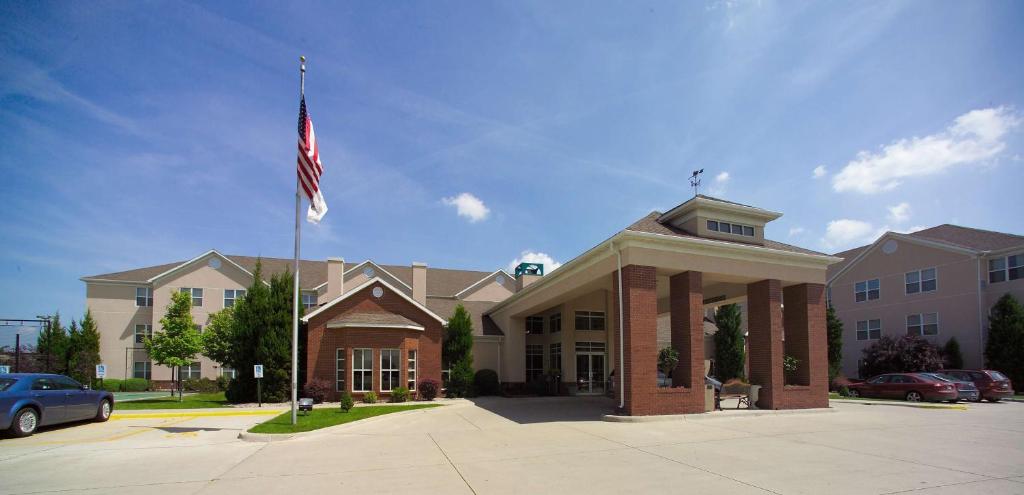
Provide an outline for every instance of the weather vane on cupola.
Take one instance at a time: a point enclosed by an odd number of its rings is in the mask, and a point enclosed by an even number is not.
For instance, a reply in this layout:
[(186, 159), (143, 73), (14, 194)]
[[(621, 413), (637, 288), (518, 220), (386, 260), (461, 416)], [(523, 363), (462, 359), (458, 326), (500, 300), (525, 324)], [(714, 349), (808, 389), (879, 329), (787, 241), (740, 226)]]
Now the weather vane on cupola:
[(704, 172), (703, 168), (698, 170), (694, 170), (690, 178), (689, 178), (691, 186), (694, 190), (694, 196), (696, 197), (698, 194), (698, 189), (701, 183), (700, 175)]

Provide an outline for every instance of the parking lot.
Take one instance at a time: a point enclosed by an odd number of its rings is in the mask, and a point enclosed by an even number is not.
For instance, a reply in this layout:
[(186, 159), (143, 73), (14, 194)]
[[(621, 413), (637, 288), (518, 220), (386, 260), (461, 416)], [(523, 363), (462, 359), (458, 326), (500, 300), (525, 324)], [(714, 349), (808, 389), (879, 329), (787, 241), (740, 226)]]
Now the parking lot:
[[(237, 440), (238, 433), (269, 416), (194, 416), (175, 412), (49, 429), (27, 439), (0, 439), (0, 494), (45, 493), (262, 493), (348, 491), (383, 493), (621, 493), (625, 492), (754, 493), (984, 493), (988, 495), (1024, 493), (1024, 403), (970, 404), (966, 410), (879, 406), (833, 401), (834, 411), (749, 417), (724, 412), (665, 422), (609, 423), (598, 420), (606, 405), (599, 399), (561, 398), (531, 399), (488, 398), (377, 418), (282, 442), (254, 443)], [(204, 414), (235, 413), (221, 410)]]

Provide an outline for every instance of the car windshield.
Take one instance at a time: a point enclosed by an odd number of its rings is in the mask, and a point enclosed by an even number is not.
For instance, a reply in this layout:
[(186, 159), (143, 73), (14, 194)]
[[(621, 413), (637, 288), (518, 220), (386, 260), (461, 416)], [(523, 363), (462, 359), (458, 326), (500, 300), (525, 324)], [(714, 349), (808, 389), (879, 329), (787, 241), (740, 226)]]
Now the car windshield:
[(8, 390), (16, 381), (15, 379), (11, 378), (0, 378), (0, 392)]
[(997, 371), (991, 371), (990, 374), (992, 378), (992, 379), (997, 380), (1003, 381), (1004, 380), (1009, 380), (1006, 376), (1001, 373)]

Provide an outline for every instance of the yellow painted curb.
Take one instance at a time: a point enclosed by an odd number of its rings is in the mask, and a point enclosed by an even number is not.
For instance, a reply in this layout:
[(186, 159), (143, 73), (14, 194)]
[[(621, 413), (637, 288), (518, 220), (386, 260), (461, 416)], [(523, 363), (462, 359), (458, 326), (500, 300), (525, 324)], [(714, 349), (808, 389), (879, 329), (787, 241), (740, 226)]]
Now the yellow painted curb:
[(111, 417), (112, 420), (125, 419), (160, 418), (187, 417), (218, 417), (278, 415), (288, 410), (271, 410), (248, 411), (213, 411), (209, 412), (201, 411), (186, 411), (150, 413), (114, 413)]

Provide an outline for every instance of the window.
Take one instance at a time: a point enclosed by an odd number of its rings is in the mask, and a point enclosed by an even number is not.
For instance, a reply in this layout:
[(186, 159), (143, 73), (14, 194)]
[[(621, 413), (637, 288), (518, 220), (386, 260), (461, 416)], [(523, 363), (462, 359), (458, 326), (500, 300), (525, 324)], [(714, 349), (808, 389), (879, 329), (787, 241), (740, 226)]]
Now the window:
[(562, 371), (561, 348), (561, 343), (554, 343), (549, 345), (549, 353), (550, 369)]
[(732, 224), (731, 228), (731, 232), (732, 234), (741, 235), (743, 234), (743, 226), (736, 224)]
[(390, 391), (397, 387), (401, 386), (400, 377), (400, 349), (382, 349), (380, 352), (380, 368), (381, 378), (380, 391), (386, 392)]
[(754, 228), (749, 226), (743, 226), (743, 230), (742, 235), (749, 237), (754, 237)]
[(353, 349), (353, 392), (366, 392), (372, 390), (372, 349)]
[(1024, 254), (1018, 254), (1002, 258), (998, 258), (989, 260), (989, 283), (995, 283), (1002, 282), (1008, 280), (1015, 280), (1024, 278)]
[(596, 311), (575, 311), (575, 326), (576, 330), (597, 330), (601, 331), (605, 330), (605, 313)]
[(719, 222), (719, 231), (725, 233), (730, 233), (731, 231), (731, 224), (724, 222)]
[(930, 292), (935, 291), (937, 287), (936, 276), (936, 268), (930, 268), (917, 271), (907, 272), (905, 276), (906, 294), (913, 294), (921, 292)]
[(303, 291), (301, 294), (301, 298), (303, 307), (307, 310), (318, 306), (317, 297), (317, 293), (314, 291)]
[(136, 287), (136, 307), (149, 307), (153, 306), (153, 298), (152, 289), (147, 287)]
[(543, 376), (543, 345), (537, 344), (539, 345), (526, 345), (526, 381), (529, 382), (539, 379)]
[(416, 391), (416, 368), (417, 350), (408, 350), (407, 367), (407, 388), (411, 391)]
[(713, 220), (707, 220), (707, 229), (711, 231), (718, 231), (719, 229), (719, 224), (717, 221)]
[(549, 329), (550, 333), (557, 333), (561, 331), (561, 315), (559, 312), (549, 316)]
[(152, 325), (148, 324), (135, 324), (135, 343), (144, 343), (146, 338), (152, 338)]
[(910, 335), (926, 336), (938, 334), (938, 322), (937, 313), (925, 313), (923, 314), (913, 314), (907, 316), (907, 334)]
[(345, 391), (345, 375), (346, 377), (345, 361), (346, 357), (344, 348), (336, 348), (336, 391), (341, 392)]
[(234, 368), (222, 366), (220, 372), (221, 376), (225, 377), (229, 379), (235, 379), (237, 376), (237, 372)]
[(606, 346), (604, 342), (593, 342), (581, 341), (575, 343), (575, 349), (577, 353), (582, 352), (600, 353), (604, 353), (606, 349)]
[(745, 225), (724, 222), (713, 220), (707, 220), (706, 226), (709, 231), (722, 232), (720, 233), (739, 235), (749, 237), (754, 237), (755, 233), (754, 227)]
[(855, 285), (855, 302), (863, 302), (867, 300), (877, 300), (880, 296), (880, 282), (878, 278), (866, 281), (858, 282)]
[(133, 378), (151, 379), (151, 370), (152, 366), (150, 361), (135, 361), (133, 364)]
[(201, 366), (199, 362), (194, 362), (187, 366), (183, 366), (181, 369), (181, 378), (184, 380), (195, 379), (199, 379), (201, 376)]
[(876, 340), (880, 339), (881, 329), (880, 319), (867, 320), (857, 321), (856, 337), (858, 341), (871, 340)]
[(225, 289), (224, 294), (224, 308), (233, 307), (233, 306), (237, 300), (242, 298), (246, 295), (246, 290), (238, 289)]
[(540, 316), (530, 316), (526, 318), (526, 334), (543, 334), (543, 326), (544, 318)]
[(202, 307), (203, 303), (203, 288), (181, 288), (180, 292), (188, 294), (191, 294), (193, 307)]

